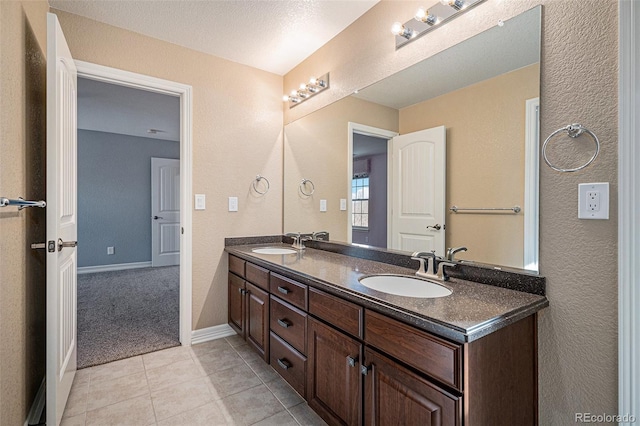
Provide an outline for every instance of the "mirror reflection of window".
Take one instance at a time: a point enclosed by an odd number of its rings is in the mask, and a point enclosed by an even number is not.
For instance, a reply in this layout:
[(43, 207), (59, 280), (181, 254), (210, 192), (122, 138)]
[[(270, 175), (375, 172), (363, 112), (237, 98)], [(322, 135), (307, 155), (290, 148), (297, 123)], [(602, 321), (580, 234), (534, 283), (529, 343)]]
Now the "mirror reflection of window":
[(352, 180), (352, 222), (353, 226), (362, 229), (368, 229), (369, 225), (369, 179), (368, 175), (365, 174), (361, 175), (356, 175)]

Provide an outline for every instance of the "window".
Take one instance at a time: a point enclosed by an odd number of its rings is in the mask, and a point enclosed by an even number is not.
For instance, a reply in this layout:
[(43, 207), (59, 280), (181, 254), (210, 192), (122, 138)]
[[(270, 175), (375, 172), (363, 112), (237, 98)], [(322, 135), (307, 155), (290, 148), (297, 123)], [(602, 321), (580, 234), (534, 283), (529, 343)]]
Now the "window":
[(368, 174), (352, 178), (352, 227), (359, 228), (368, 229), (369, 225), (369, 179)]

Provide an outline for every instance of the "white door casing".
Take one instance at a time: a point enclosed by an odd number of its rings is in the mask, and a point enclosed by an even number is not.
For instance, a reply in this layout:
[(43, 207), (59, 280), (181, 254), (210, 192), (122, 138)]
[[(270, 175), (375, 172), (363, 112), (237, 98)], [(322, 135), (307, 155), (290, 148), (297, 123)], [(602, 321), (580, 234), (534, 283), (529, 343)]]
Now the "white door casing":
[[(47, 298), (46, 329), (46, 416), (48, 425), (59, 425), (75, 375), (77, 363), (76, 293), (77, 277), (77, 250), (72, 244), (77, 241), (77, 125), (76, 121), (77, 85), (77, 71), (56, 15), (47, 13), (47, 187), (46, 230), (48, 245), (46, 275)], [(57, 244), (59, 240), (69, 243), (70, 247), (61, 247)]]
[(152, 237), (152, 267), (178, 265), (180, 261), (180, 160), (176, 159), (156, 158), (151, 158), (151, 215)]
[(392, 141), (392, 166), (390, 172), (392, 176), (392, 204), (390, 238), (391, 248), (406, 251), (435, 251), (438, 256), (445, 256), (445, 207), (446, 139), (446, 128), (441, 126), (394, 137)]

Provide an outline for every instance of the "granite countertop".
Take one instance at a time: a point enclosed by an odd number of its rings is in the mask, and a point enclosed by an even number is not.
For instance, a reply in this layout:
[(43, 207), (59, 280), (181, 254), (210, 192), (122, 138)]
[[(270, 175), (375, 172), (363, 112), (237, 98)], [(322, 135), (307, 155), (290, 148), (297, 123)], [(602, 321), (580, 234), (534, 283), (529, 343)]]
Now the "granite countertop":
[(290, 245), (273, 243), (263, 244), (226, 246), (227, 252), (283, 275), (354, 302), (371, 309), (459, 343), (471, 342), (530, 315), (549, 305), (547, 297), (454, 278), (442, 283), (454, 293), (443, 298), (416, 298), (393, 295), (373, 290), (361, 284), (358, 280), (363, 276), (379, 274), (392, 274), (415, 275), (415, 270), (393, 265), (331, 252), (309, 248), (295, 254), (279, 255), (258, 254), (251, 251), (257, 247), (290, 247)]

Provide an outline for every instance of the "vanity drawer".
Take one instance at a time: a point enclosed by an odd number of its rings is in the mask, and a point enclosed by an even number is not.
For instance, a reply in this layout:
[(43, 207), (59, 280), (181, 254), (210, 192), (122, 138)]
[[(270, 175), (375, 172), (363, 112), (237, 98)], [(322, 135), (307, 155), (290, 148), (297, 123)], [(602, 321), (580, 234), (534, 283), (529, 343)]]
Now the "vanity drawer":
[(305, 397), (305, 383), (307, 358), (298, 352), (279, 337), (275, 333), (271, 332), (270, 337), (270, 358), (272, 367), (302, 396)]
[(444, 340), (425, 332), (393, 319), (384, 316), (369, 310), (365, 310), (365, 342), (409, 365), (418, 369), (438, 380), (457, 389), (461, 390), (462, 346)]
[(245, 268), (245, 274), (246, 280), (263, 289), (264, 290), (269, 291), (269, 271), (266, 269), (248, 262), (247, 261)]
[(307, 298), (308, 286), (297, 282), (285, 277), (272, 273), (270, 277), (270, 292), (275, 295), (284, 300), (304, 310), (307, 310)]
[(244, 260), (232, 255), (229, 255), (228, 258), (229, 267), (229, 271), (230, 271), (241, 277), (245, 277), (245, 264), (246, 262)]
[(270, 309), (270, 326), (271, 330), (300, 352), (305, 354), (307, 317), (306, 313), (283, 301), (272, 295)]
[(355, 304), (313, 288), (309, 288), (309, 312), (317, 317), (322, 319), (334, 326), (356, 337), (362, 338), (362, 328), (363, 308)]

